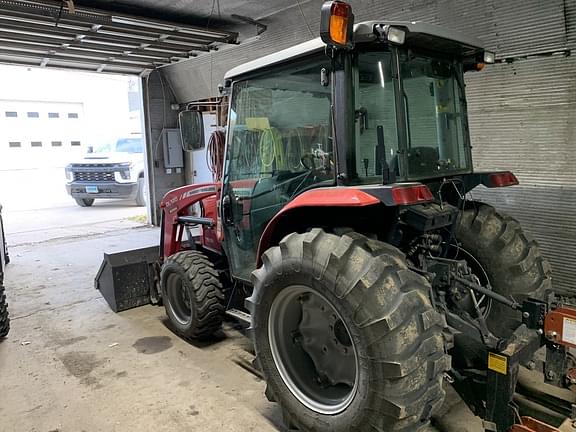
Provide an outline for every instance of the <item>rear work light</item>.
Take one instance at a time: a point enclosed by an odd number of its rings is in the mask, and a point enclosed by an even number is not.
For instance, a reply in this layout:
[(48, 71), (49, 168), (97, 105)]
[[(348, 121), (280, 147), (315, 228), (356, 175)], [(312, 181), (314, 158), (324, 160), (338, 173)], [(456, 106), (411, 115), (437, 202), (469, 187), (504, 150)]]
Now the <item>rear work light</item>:
[(328, 45), (340, 48), (353, 48), (353, 43), (352, 38), (354, 17), (351, 6), (344, 2), (337, 0), (324, 2), (321, 11), (320, 37)]
[(396, 205), (411, 205), (433, 201), (434, 198), (432, 193), (426, 185), (420, 184), (413, 184), (409, 185), (403, 185), (393, 186), (391, 191), (393, 200)]
[(484, 54), (483, 59), (484, 63), (492, 64), (495, 63), (495, 53), (487, 51), (485, 51)]
[(494, 173), (488, 175), (488, 181), (485, 185), (490, 188), (504, 187), (511, 186), (520, 184), (517, 178), (511, 171), (502, 172)]

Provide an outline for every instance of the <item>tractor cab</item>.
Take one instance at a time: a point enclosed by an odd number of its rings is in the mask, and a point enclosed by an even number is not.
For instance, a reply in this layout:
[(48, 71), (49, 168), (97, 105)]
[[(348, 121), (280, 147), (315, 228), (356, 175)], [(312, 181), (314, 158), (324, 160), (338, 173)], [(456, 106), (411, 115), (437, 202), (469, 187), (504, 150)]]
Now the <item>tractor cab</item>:
[[(227, 136), (227, 150), (221, 210), (225, 233), (225, 244), (235, 276), (246, 281), (257, 263), (258, 245), (269, 222), (287, 204), (311, 189), (331, 187), (359, 187), (385, 203), (392, 186), (410, 184), (415, 188), (404, 193), (418, 197), (403, 204), (417, 204), (432, 195), (424, 186), (413, 182), (426, 183), (434, 192), (444, 179), (457, 177), (470, 176), (473, 171), (466, 107), (464, 71), (481, 70), (485, 62), (494, 62), (494, 54), (484, 50), (481, 40), (429, 24), (413, 22), (370, 21), (351, 26), (352, 16), (346, 15), (335, 21), (333, 8), (341, 2), (328, 2), (323, 10), (322, 37), (238, 66), (225, 75), (225, 91), (229, 97), (230, 108)], [(482, 181), (480, 175), (466, 181), (462, 194)]]

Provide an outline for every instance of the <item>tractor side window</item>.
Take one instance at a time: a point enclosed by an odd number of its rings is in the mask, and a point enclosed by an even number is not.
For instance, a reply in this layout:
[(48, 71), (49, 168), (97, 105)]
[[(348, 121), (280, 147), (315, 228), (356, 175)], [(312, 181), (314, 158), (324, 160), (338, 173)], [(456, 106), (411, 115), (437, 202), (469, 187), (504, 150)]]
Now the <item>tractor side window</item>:
[(362, 182), (380, 182), (382, 178), (384, 157), (391, 171), (397, 171), (398, 166), (396, 153), (398, 148), (394, 92), (392, 77), (391, 54), (387, 52), (365, 52), (358, 56), (357, 71), (355, 76), (356, 102), (356, 172)]
[(261, 77), (234, 83), (231, 104), (227, 160), (226, 193), (232, 196), (234, 216), (230, 236), (234, 239), (231, 254), (238, 253), (232, 259), (236, 277), (247, 278), (255, 266), (255, 254), (261, 234), (269, 221), (284, 205), (305, 189), (324, 181), (332, 181), (334, 165), (330, 136), (330, 87), (322, 87), (320, 80), (322, 67), (328, 68), (325, 62), (308, 61), (295, 63), (275, 73), (267, 73)]
[(408, 174), (411, 179), (415, 179), (441, 175), (451, 171), (459, 171), (467, 169), (469, 163), (464, 138), (462, 97), (458, 80), (458, 72), (453, 64), (447, 61), (420, 56), (410, 56), (404, 53), (400, 57), (402, 82), (405, 96), (408, 130)]

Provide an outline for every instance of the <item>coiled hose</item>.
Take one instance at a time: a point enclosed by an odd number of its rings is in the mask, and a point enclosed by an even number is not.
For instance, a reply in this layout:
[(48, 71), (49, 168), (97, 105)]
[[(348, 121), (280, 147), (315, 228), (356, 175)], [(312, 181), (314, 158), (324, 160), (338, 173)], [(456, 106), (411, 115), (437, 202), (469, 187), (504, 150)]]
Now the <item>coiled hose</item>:
[(222, 178), (224, 160), (225, 142), (225, 134), (221, 131), (214, 131), (210, 137), (206, 153), (206, 159), (207, 165), (212, 174), (214, 182), (219, 182)]

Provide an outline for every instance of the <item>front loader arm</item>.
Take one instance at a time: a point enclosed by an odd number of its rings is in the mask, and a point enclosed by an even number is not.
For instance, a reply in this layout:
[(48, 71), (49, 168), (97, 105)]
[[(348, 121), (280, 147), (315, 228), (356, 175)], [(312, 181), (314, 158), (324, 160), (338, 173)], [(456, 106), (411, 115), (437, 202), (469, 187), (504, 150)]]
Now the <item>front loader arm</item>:
[[(172, 255), (180, 250), (185, 224), (196, 224), (206, 226), (213, 226), (217, 222), (211, 218), (197, 217), (190, 216), (190, 206), (209, 198), (217, 195), (219, 191), (220, 185), (216, 183), (204, 183), (200, 184), (188, 185), (170, 191), (164, 196), (160, 204), (162, 211), (161, 250), (162, 259)], [(216, 203), (215, 199), (210, 202)]]

